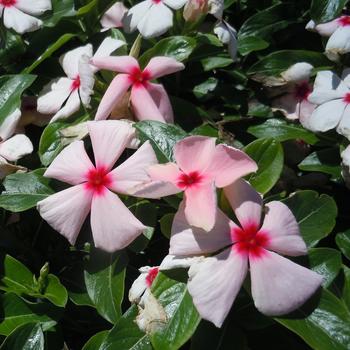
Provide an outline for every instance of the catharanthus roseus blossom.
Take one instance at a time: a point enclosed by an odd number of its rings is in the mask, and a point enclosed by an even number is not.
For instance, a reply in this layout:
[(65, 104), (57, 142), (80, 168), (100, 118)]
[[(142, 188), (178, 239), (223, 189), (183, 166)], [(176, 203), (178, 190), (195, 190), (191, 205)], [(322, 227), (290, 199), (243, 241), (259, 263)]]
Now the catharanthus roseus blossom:
[(34, 31), (38, 29), (42, 26), (42, 21), (34, 16), (40, 16), (45, 12), (51, 10), (52, 8), (51, 0), (0, 0), (0, 18), (3, 17), (3, 22), (6, 27), (12, 29), (21, 34), (28, 32)]
[(145, 0), (135, 5), (128, 11), (123, 20), (125, 31), (132, 32), (138, 29), (142, 36), (146, 38), (150, 38), (162, 35), (173, 25), (173, 13), (171, 9), (177, 10), (184, 6), (187, 0)]
[(259, 194), (245, 181), (240, 180), (225, 188), (224, 192), (232, 207), (239, 224), (234, 223), (223, 212), (218, 211), (214, 228), (209, 233), (199, 229), (191, 227), (186, 220), (183, 208), (179, 210), (174, 219), (170, 244), (170, 253), (178, 256), (193, 256), (213, 254), (193, 263), (189, 270), (188, 290), (201, 317), (214, 323), (217, 327), (221, 327), (243, 283), (249, 268), (250, 272), (252, 296), (256, 307), (264, 314), (277, 316), (289, 313), (301, 306), (315, 293), (322, 283), (322, 276), (283, 257), (279, 254), (294, 256), (304, 255), (308, 252), (306, 246), (300, 235), (298, 224), (288, 207), (281, 202), (273, 201), (266, 205), (267, 212), (261, 224), (262, 200)]
[(322, 71), (318, 73), (314, 85), (314, 89), (308, 98), (311, 103), (314, 103), (317, 107), (309, 118), (303, 123), (304, 127), (317, 132), (324, 132), (336, 128), (337, 132), (350, 139), (350, 70), (346, 68), (343, 72), (341, 79), (331, 71)]
[(221, 20), (215, 25), (214, 30), (214, 32), (222, 43), (228, 45), (228, 51), (232, 59), (236, 59), (237, 53), (237, 40), (236, 36), (237, 32), (236, 31), (230, 24), (223, 20)]
[(104, 30), (106, 30), (112, 28), (118, 28), (123, 27), (122, 19), (128, 10), (124, 5), (122, 2), (117, 2), (109, 8), (102, 17), (100, 23)]
[(92, 59), (91, 63), (100, 69), (105, 69), (121, 73), (114, 78), (103, 97), (96, 113), (95, 120), (106, 119), (120, 102), (131, 86), (131, 93), (130, 98), (135, 116), (140, 120), (154, 120), (164, 122), (173, 122), (173, 113), (169, 98), (162, 84), (151, 83), (150, 81), (158, 78), (184, 69), (184, 65), (172, 58), (164, 57), (156, 57), (152, 58), (146, 67), (142, 71), (136, 59), (130, 56), (120, 56), (118, 57), (101, 57)]
[(350, 16), (342, 16), (330, 22), (316, 25), (315, 22), (311, 21), (306, 26), (307, 29), (316, 31), (323, 36), (330, 37), (326, 45), (325, 52), (328, 58), (332, 60), (336, 61), (341, 57), (339, 56), (350, 52)]
[[(59, 119), (66, 118), (79, 110), (81, 103), (87, 108), (89, 105), (94, 84), (94, 74), (98, 70), (89, 64), (89, 60), (93, 57), (93, 49), (91, 44), (74, 49), (61, 56), (60, 61), (62, 67), (67, 76), (63, 78), (59, 78), (52, 81), (46, 86), (37, 101), (37, 108), (40, 113), (49, 114), (54, 114), (50, 122), (53, 122)], [(107, 56), (120, 47), (125, 44), (123, 41), (110, 38), (106, 38), (95, 53), (94, 57)]]
[(207, 0), (188, 0), (184, 7), (183, 14), (185, 21), (196, 21), (202, 17), (203, 15), (207, 14), (209, 9), (208, 2)]
[(114, 192), (122, 194), (129, 194), (130, 189), (148, 178), (145, 169), (149, 166), (157, 163), (155, 154), (148, 141), (144, 144), (129, 158), (123, 163), (112, 170), (116, 161), (129, 143), (133, 133), (132, 127), (126, 123), (119, 121), (103, 121), (99, 122), (89, 122), (88, 127), (95, 159), (95, 166), (90, 160), (85, 151), (83, 141), (75, 141), (63, 150), (46, 170), (44, 176), (57, 179), (74, 186), (52, 195), (38, 203), (38, 209), (42, 217), (56, 230), (66, 237), (73, 245), (87, 216), (91, 210), (91, 225), (93, 237), (96, 246), (110, 252), (124, 248), (134, 240), (146, 228), (130, 211)]
[(152, 166), (147, 170), (153, 182), (140, 187), (140, 189), (135, 188), (137, 195), (146, 197), (153, 198), (184, 192), (184, 209), (187, 219), (191, 225), (203, 228), (208, 231), (211, 230), (215, 222), (217, 207), (217, 201), (216, 188), (222, 188), (229, 185), (244, 176), (257, 170), (257, 166), (255, 162), (243, 152), (239, 150), (229, 146), (221, 144), (217, 146), (215, 145), (216, 139), (202, 136), (190, 136), (176, 143), (174, 150), (174, 156), (176, 163), (169, 163), (156, 165)]

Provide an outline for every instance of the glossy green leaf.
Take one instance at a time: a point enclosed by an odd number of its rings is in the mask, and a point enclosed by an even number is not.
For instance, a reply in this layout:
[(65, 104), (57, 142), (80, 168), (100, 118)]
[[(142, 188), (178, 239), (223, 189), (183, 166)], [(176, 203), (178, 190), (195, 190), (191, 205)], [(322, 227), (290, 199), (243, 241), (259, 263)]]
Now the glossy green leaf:
[(348, 0), (312, 0), (310, 11), (311, 18), (317, 23), (323, 23), (328, 22), (340, 15)]
[(348, 266), (343, 266), (344, 272), (344, 284), (342, 292), (342, 298), (345, 303), (346, 304), (349, 311), (350, 311), (350, 268), (346, 267)]
[(335, 221), (337, 214), (337, 207), (333, 198), (325, 194), (319, 196), (317, 192), (309, 190), (296, 192), (286, 199), (282, 201), (291, 209), (299, 224), (303, 238), (308, 247), (314, 247), (318, 242), (329, 234), (333, 229), (335, 225)]
[(151, 337), (152, 344), (155, 350), (175, 350), (180, 348), (194, 333), (200, 321), (200, 317), (192, 301), (192, 299), (188, 292), (186, 283), (180, 282), (177, 281), (168, 277), (162, 273), (158, 273), (157, 277), (152, 286), (152, 293), (158, 300), (163, 307), (168, 317), (168, 322), (152, 334)]
[(179, 127), (175, 125), (162, 123), (155, 121), (143, 121), (135, 124), (135, 128), (137, 129), (141, 142), (150, 141), (159, 161), (163, 163), (174, 160), (173, 155), (173, 148), (176, 142), (186, 137), (186, 132)]
[(0, 207), (13, 212), (21, 212), (27, 210), (36, 206), (37, 202), (44, 199), (55, 192), (48, 186), (49, 179), (43, 177), (44, 169), (38, 169), (28, 173), (17, 173), (8, 175), (3, 184), (5, 189), (0, 196)]
[(52, 4), (52, 12), (47, 12), (44, 17), (44, 26), (49, 27), (53, 27), (64, 17), (71, 17), (75, 15), (76, 13), (74, 7), (74, 0), (51, 0)]
[(344, 256), (350, 260), (350, 230), (348, 230), (342, 233), (338, 233), (336, 236), (336, 241), (337, 245), (344, 255)]
[(215, 69), (222, 68), (226, 67), (233, 63), (233, 62), (232, 58), (226, 57), (214, 56), (216, 57), (207, 57), (202, 59), (201, 61), (204, 71), (210, 71)]
[(124, 286), (126, 259), (125, 255), (122, 253), (109, 254), (105, 252), (95, 249), (93, 249), (91, 253), (84, 272), (85, 283), (88, 294), (91, 300), (94, 304), (99, 314), (111, 323), (116, 323), (121, 315), (121, 304), (124, 294)]
[(254, 51), (258, 51), (263, 50), (269, 46), (269, 44), (267, 41), (260, 38), (258, 37), (249, 36), (245, 37), (241, 37), (238, 42), (238, 50), (241, 55), (245, 56)]
[(279, 178), (283, 168), (283, 162), (284, 158), (282, 146), (279, 142), (273, 139), (258, 139), (246, 146), (243, 150), (258, 164), (258, 169), (256, 173), (248, 176), (249, 181), (258, 192), (265, 194), (275, 185)]
[(210, 77), (210, 78), (200, 84), (195, 86), (193, 90), (194, 95), (198, 98), (207, 97), (207, 95), (214, 91), (216, 88), (218, 84), (218, 79), (214, 78), (215, 77)]
[(82, 349), (83, 350), (99, 350), (101, 347), (106, 338), (109, 333), (108, 331), (101, 331), (90, 338), (88, 342), (86, 343)]
[(21, 326), (15, 329), (5, 340), (0, 347), (0, 350), (44, 350), (44, 345), (45, 341), (43, 332), (40, 323), (29, 323)]

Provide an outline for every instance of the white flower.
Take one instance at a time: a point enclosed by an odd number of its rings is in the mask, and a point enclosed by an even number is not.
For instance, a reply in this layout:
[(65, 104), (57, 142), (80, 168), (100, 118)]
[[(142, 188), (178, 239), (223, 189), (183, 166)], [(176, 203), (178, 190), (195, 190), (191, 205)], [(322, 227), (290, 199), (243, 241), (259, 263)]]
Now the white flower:
[(214, 28), (214, 32), (218, 37), (221, 42), (228, 45), (228, 51), (232, 59), (235, 60), (237, 55), (237, 40), (236, 35), (237, 33), (235, 29), (225, 21), (224, 20), (217, 22), (217, 23)]
[(3, 21), (6, 28), (12, 29), (21, 34), (28, 32), (34, 31), (40, 28), (43, 22), (32, 15), (38, 16), (41, 15), (45, 12), (52, 9), (51, 0), (0, 0), (0, 18), (3, 17)]
[(343, 72), (341, 80), (337, 75), (330, 71), (323, 71), (318, 73), (314, 85), (314, 90), (309, 96), (309, 101), (317, 105), (317, 107), (304, 126), (312, 131), (323, 132), (336, 128), (337, 132), (350, 139), (350, 69), (347, 69)]
[(122, 2), (116, 2), (115, 4), (108, 9), (102, 17), (100, 21), (102, 28), (103, 26), (103, 31), (107, 30), (111, 28), (118, 28), (123, 27), (122, 19), (128, 10), (124, 5)]
[(98, 69), (88, 63), (92, 57), (103, 57), (109, 56), (114, 51), (125, 44), (123, 41), (107, 37), (102, 43), (96, 52), (93, 56), (93, 49), (91, 44), (86, 45), (72, 50), (63, 55), (60, 59), (60, 63), (67, 76), (53, 80), (44, 88), (37, 101), (37, 108), (38, 112), (46, 114), (54, 114), (50, 123), (62, 118), (66, 118), (79, 110), (81, 102), (87, 108), (89, 105), (94, 84), (94, 74)]
[(123, 20), (124, 27), (127, 32), (134, 32), (137, 28), (143, 37), (148, 38), (159, 36), (165, 33), (173, 24), (173, 13), (170, 9), (177, 10), (184, 6), (187, 0), (145, 0), (132, 7), (125, 16)]

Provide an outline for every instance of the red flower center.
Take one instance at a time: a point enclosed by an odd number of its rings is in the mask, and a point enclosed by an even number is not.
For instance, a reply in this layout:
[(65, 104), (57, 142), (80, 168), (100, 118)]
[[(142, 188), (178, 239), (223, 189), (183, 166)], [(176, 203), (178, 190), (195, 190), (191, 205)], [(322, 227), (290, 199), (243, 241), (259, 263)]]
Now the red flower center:
[(295, 97), (300, 101), (307, 100), (308, 96), (311, 94), (312, 90), (308, 82), (302, 82), (304, 83), (297, 84), (295, 88)]
[(177, 186), (181, 188), (181, 189), (185, 189), (191, 187), (193, 187), (197, 185), (203, 180), (203, 176), (198, 173), (200, 172), (194, 171), (187, 174), (183, 173), (178, 177), (177, 182)]
[(153, 0), (151, 1), (155, 4), (158, 4), (162, 2), (162, 0)]
[(104, 190), (111, 184), (112, 180), (109, 173), (105, 167), (97, 167), (99, 168), (94, 168), (88, 171), (87, 175), (86, 176), (87, 180), (86, 185), (86, 189), (93, 191), (95, 193), (99, 194), (103, 194)]
[(344, 96), (343, 100), (346, 104), (350, 104), (350, 93), (348, 93)]
[(18, 0), (0, 0), (0, 4), (4, 6), (5, 7), (11, 7), (15, 5), (17, 1)]
[(147, 70), (141, 71), (138, 67), (134, 67), (129, 76), (133, 85), (145, 85), (150, 79), (150, 74)]
[(237, 243), (232, 246), (240, 253), (245, 255), (249, 254), (250, 257), (258, 258), (263, 256), (265, 251), (264, 250), (269, 240), (269, 237), (267, 233), (259, 230), (259, 226), (255, 223), (249, 223), (243, 228), (237, 227), (232, 229), (231, 235), (232, 239)]
[(338, 23), (342, 26), (349, 26), (350, 24), (350, 16), (343, 16), (338, 19)]
[(80, 78), (79, 74), (73, 81), (71, 85), (71, 90), (73, 91), (79, 88), (81, 84)]
[(157, 277), (159, 270), (158, 266), (150, 269), (146, 277), (146, 283), (148, 288), (150, 288), (154, 280)]

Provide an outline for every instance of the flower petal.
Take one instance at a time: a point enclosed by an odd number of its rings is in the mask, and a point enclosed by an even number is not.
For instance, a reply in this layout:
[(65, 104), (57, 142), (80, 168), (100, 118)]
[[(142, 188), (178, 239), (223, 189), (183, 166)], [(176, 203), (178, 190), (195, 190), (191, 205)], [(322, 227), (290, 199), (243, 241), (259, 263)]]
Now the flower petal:
[(51, 0), (38, 0), (34, 1), (22, 0), (16, 0), (15, 7), (24, 12), (31, 15), (40, 15), (47, 11), (51, 10), (52, 8)]
[(244, 180), (240, 179), (234, 183), (229, 186), (224, 188), (225, 195), (234, 211), (236, 216), (240, 223), (243, 228), (249, 226), (253, 223), (256, 227), (260, 227), (262, 207), (263, 202), (261, 197), (259, 193), (255, 191), (251, 185)]
[(195, 171), (204, 172), (210, 164), (213, 159), (216, 150), (215, 145), (216, 139), (214, 138), (202, 136), (191, 136), (177, 142), (174, 148), (174, 156), (178, 165), (185, 173), (189, 173)]
[(42, 21), (19, 10), (14, 6), (10, 7), (6, 7), (3, 12), (3, 18), (5, 27), (10, 29), (14, 29), (18, 33), (22, 34), (26, 32), (31, 32), (36, 30), (40, 28), (42, 24)]
[(90, 61), (91, 64), (95, 66), (99, 69), (109, 70), (122, 73), (131, 74), (135, 68), (139, 70), (139, 65), (137, 60), (131, 56), (107, 56), (109, 57), (94, 56)]
[(84, 190), (84, 184), (80, 184), (54, 194), (39, 202), (38, 201), (37, 207), (42, 218), (50, 224), (54, 229), (67, 238), (69, 242), (73, 245), (90, 210), (91, 204), (92, 192)]
[(316, 107), (315, 105), (311, 103), (306, 100), (303, 100), (299, 105), (299, 120), (302, 125), (306, 128), (308, 128), (308, 123), (309, 119), (314, 111)]
[[(142, 295), (145, 291), (147, 287), (146, 280), (148, 272), (148, 271), (144, 271), (137, 277), (129, 289), (128, 298), (131, 303), (139, 303)], [(149, 271), (151, 269), (151, 268), (147, 266)]]
[(47, 169), (44, 175), (46, 177), (53, 178), (63, 182), (68, 183), (72, 185), (76, 185), (86, 181), (86, 176), (89, 171), (94, 168), (92, 163), (85, 150), (83, 141), (75, 141), (62, 150)]
[(16, 129), (18, 123), (21, 117), (21, 110), (17, 108), (13, 113), (6, 117), (0, 126), (0, 141), (2, 141), (6, 140), (13, 135)]
[(100, 120), (107, 119), (111, 112), (116, 107), (123, 97), (131, 85), (131, 82), (128, 75), (124, 74), (118, 74), (112, 81), (109, 86), (104, 95), (99, 105), (96, 113), (95, 120)]
[(153, 120), (162, 122), (166, 122), (164, 117), (161, 113), (152, 97), (146, 88), (142, 85), (133, 85), (131, 92), (131, 101), (134, 113), (138, 120)]
[(52, 81), (47, 85), (44, 88), (39, 97), (37, 101), (37, 109), (39, 113), (48, 114), (57, 113), (63, 104), (68, 98), (71, 93), (72, 89), (72, 85), (73, 81), (67, 78), (60, 78)]
[(261, 228), (261, 231), (266, 232), (269, 238), (266, 247), (267, 248), (284, 255), (295, 256), (303, 255), (307, 254), (307, 248), (305, 243), (300, 234), (299, 226), (293, 214), (285, 204), (277, 201), (273, 201), (266, 204), (268, 210), (265, 216), (264, 222)]
[(348, 26), (343, 26), (345, 27), (340, 27), (332, 34), (327, 43), (325, 50), (325, 52), (328, 58), (333, 61), (337, 61), (339, 59), (339, 55), (342, 55), (347, 53), (350, 52), (350, 27)]
[(24, 156), (29, 154), (33, 152), (33, 146), (29, 138), (25, 135), (21, 134), (18, 134), (1, 143), (0, 144), (0, 155), (6, 159), (10, 161), (16, 161)]
[(183, 256), (198, 255), (202, 254), (213, 253), (231, 244), (231, 229), (236, 225), (219, 209), (217, 210), (215, 224), (211, 231), (207, 232), (199, 228), (191, 227), (186, 219), (184, 211), (184, 206), (182, 202), (174, 218), (171, 230), (171, 234), (169, 254)]
[(299, 62), (291, 66), (285, 71), (281, 73), (281, 75), (286, 82), (301, 82), (308, 81), (311, 75), (313, 69), (312, 65), (306, 62)]
[(312, 20), (307, 23), (306, 28), (306, 29), (311, 31), (315, 31), (322, 36), (328, 37), (332, 35), (339, 27), (340, 26), (339, 22), (339, 18), (337, 18), (329, 22), (317, 24), (313, 21)]
[(209, 183), (193, 188), (190, 187), (185, 190), (185, 207), (184, 211), (187, 220), (190, 225), (204, 229), (206, 231), (210, 231), (213, 227), (215, 223), (216, 214), (217, 210), (217, 203), (216, 192), (215, 187), (213, 183)]
[(136, 30), (137, 26), (142, 19), (146, 16), (148, 15), (148, 11), (153, 4), (152, 0), (148, 0), (140, 2), (131, 8), (130, 8), (126, 15), (124, 16), (123, 21), (123, 25), (126, 32), (132, 32)]
[(190, 268), (189, 273), (188, 290), (193, 299), (193, 302), (202, 318), (214, 323), (217, 327), (221, 327), (238, 293), (245, 278), (248, 269), (246, 256), (236, 255), (232, 249), (227, 249), (216, 256), (207, 258), (202, 261), (193, 264)]
[(102, 195), (94, 195), (92, 200), (91, 217), (91, 225), (95, 246), (109, 252), (113, 252), (124, 248), (128, 245), (138, 236), (139, 236), (146, 227), (136, 218), (119, 198), (118, 196), (106, 189)]
[(256, 259), (250, 259), (251, 285), (254, 302), (258, 310), (267, 315), (275, 315), (273, 316), (283, 315), (291, 312), (302, 306), (316, 291), (320, 286), (322, 282), (322, 277), (316, 273), (310, 270), (272, 252), (265, 251), (263, 257)]
[(161, 2), (157, 3), (158, 4), (153, 3), (149, 9), (146, 14), (144, 14), (141, 20), (137, 25), (137, 28), (144, 38), (150, 38), (162, 35), (170, 28), (172, 27), (173, 23), (173, 14), (171, 10), (165, 5)]
[(147, 71), (150, 75), (151, 80), (180, 71), (184, 69), (185, 67), (183, 63), (177, 61), (176, 59), (164, 56), (160, 56), (156, 57), (153, 57), (143, 71)]
[(108, 187), (112, 190), (119, 193), (126, 194), (133, 194), (132, 189), (136, 186), (144, 182), (149, 181), (149, 176), (146, 170), (150, 166), (158, 163), (157, 158), (151, 145), (148, 140), (130, 157), (123, 163), (113, 170), (110, 174), (113, 180), (112, 184)]
[(114, 120), (116, 121), (110, 121), (88, 122), (88, 127), (92, 145), (94, 154), (96, 167), (104, 167), (109, 171), (113, 166), (124, 150), (129, 143), (131, 138), (133, 135), (133, 129), (130, 124), (120, 121)]
[(159, 271), (163, 271), (182, 268), (180, 269), (188, 269), (193, 263), (204, 259), (204, 257), (202, 256), (190, 257), (185, 256), (181, 256), (167, 255), (162, 261), (159, 267)]
[(116, 28), (123, 27), (122, 19), (128, 10), (124, 5), (122, 2), (117, 2), (109, 8), (102, 17), (100, 21), (102, 27), (107, 29), (112, 28)]
[(79, 62), (79, 73), (80, 81), (79, 94), (81, 101), (85, 107), (89, 107), (91, 96), (93, 93), (93, 89), (95, 81), (94, 76), (93, 66), (89, 64), (90, 60), (88, 56), (85, 55), (84, 54)]
[(106, 37), (102, 42), (93, 56), (93, 59), (98, 58), (107, 57), (120, 47), (126, 45), (124, 41), (110, 37)]
[(181, 8), (186, 4), (187, 0), (163, 0), (166, 5), (175, 10), (177, 10)]
[(347, 104), (344, 110), (344, 112), (341, 119), (339, 124), (336, 130), (337, 130), (338, 133), (344, 136), (349, 139), (350, 139), (350, 105), (348, 104)]
[(50, 123), (52, 123), (60, 119), (64, 119), (67, 118), (72, 115), (76, 112), (79, 111), (81, 103), (78, 90), (76, 90), (72, 92), (64, 106), (54, 115), (50, 121)]

